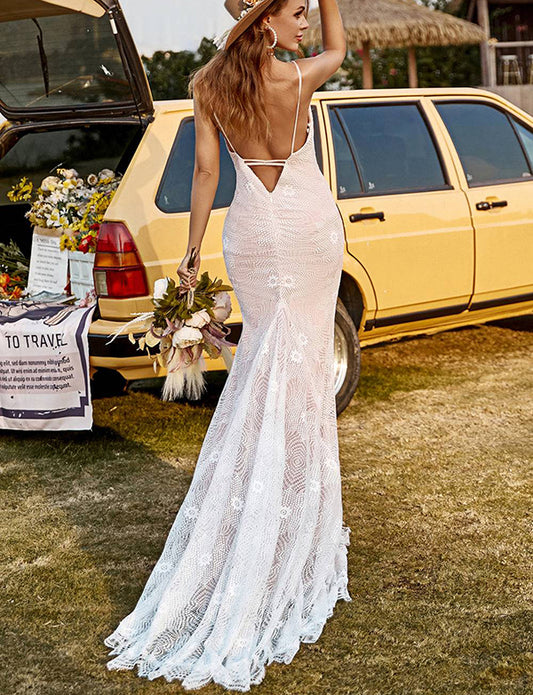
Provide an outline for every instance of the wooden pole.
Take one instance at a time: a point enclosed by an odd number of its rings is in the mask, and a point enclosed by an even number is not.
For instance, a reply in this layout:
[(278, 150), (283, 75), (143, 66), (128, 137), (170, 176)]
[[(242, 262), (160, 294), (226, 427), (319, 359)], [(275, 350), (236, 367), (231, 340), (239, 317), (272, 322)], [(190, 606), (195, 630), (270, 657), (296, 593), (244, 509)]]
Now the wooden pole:
[(477, 0), (477, 6), (478, 22), (485, 33), (486, 39), (481, 45), (481, 59), (482, 81), (482, 86), (496, 86), (496, 58), (495, 51), (490, 46), (488, 42), (491, 35), (488, 4), (488, 0)]
[(362, 51), (363, 49), (363, 89), (372, 89), (373, 85), (372, 64), (370, 54), (370, 41), (364, 41)]
[(408, 49), (408, 68), (409, 88), (417, 88), (418, 86), (417, 68), (415, 48), (411, 45)]

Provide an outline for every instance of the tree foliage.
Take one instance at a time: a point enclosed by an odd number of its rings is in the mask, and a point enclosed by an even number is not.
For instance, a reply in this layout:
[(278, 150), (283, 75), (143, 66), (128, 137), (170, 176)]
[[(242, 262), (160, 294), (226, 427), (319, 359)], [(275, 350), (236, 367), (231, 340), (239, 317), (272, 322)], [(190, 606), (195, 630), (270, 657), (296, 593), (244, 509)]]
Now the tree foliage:
[(142, 55), (143, 63), (150, 85), (154, 100), (182, 99), (188, 98), (187, 89), (190, 73), (196, 68), (207, 63), (217, 50), (212, 41), (204, 37), (201, 42), (196, 52), (186, 50), (177, 52), (171, 51), (156, 51), (151, 58)]
[[(464, 86), (473, 86), (481, 84), (479, 45), (465, 45), (463, 46), (443, 46), (419, 47), (415, 49), (417, 61), (419, 87)], [(374, 88), (402, 88), (408, 86), (408, 66), (407, 49), (371, 49)], [(341, 88), (362, 89), (362, 51), (349, 51), (342, 66)], [(449, 0), (419, 0), (432, 9), (449, 12)], [(464, 18), (468, 4), (464, 2), (460, 9), (452, 14)]]
[[(416, 52), (419, 87), (461, 86), (475, 86), (481, 83), (479, 46), (453, 46), (417, 47)], [(142, 56), (154, 99), (170, 99), (187, 98), (187, 82), (192, 70), (208, 62), (217, 50), (212, 41), (204, 36), (197, 51), (156, 51), (150, 59)], [(408, 70), (407, 49), (371, 49), (374, 88), (402, 88), (408, 86)], [(349, 49), (341, 69), (320, 88), (321, 90), (336, 89), (362, 89), (362, 52)], [(449, 0), (418, 0), (432, 9), (449, 12)], [(278, 51), (278, 58), (288, 60), (295, 56), (287, 51)], [(452, 14), (465, 18), (467, 3), (463, 3), (460, 9)], [(313, 49), (301, 46), (305, 57), (316, 54)]]

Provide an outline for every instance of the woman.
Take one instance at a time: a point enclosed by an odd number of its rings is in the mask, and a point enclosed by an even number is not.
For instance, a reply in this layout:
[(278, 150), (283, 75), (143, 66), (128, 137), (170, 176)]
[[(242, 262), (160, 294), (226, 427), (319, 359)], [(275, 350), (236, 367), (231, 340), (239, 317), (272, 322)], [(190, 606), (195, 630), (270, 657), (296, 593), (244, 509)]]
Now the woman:
[(320, 0), (324, 51), (318, 56), (285, 63), (275, 58), (274, 47), (301, 53), (297, 45), (308, 25), (304, 0), (254, 0), (241, 11), (234, 0), (225, 1), (238, 19), (213, 59), (193, 76), (196, 135), (196, 161), (193, 184), (189, 244), (178, 274), (186, 287), (196, 286), (199, 260), (191, 273), (186, 268), (192, 248), (199, 250), (219, 180), (219, 127), (223, 133), (237, 173), (236, 193), (226, 216), (223, 233), (223, 252), (229, 278), (242, 311), (243, 328), (232, 365), (202, 445), (190, 488), (173, 524), (162, 553), (135, 608), (105, 640), (115, 658), (108, 662), (108, 669), (134, 668), (146, 678), (180, 679), (185, 689), (198, 689), (212, 680), (228, 689), (246, 691), (263, 680), (266, 665), (274, 661), (290, 663), (302, 642), (316, 642), (338, 599), (351, 600), (347, 586), (347, 550), (350, 528), (343, 525), (334, 382), (334, 317), (343, 259), (343, 224), (328, 185), (316, 162), (310, 101), (314, 91), (340, 67), (345, 55), (344, 31), (336, 0)]

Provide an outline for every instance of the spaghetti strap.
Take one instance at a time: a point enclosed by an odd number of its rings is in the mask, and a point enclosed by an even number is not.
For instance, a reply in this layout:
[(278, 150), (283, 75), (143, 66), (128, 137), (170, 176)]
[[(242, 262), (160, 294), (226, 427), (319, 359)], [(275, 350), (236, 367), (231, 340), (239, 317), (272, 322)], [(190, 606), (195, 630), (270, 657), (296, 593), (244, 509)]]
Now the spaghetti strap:
[[(227, 142), (229, 151), (244, 161), (244, 163), (250, 166), (264, 165), (277, 166), (282, 166), (286, 163), (287, 159), (264, 159), (242, 158), (238, 153), (224, 130), (222, 125), (216, 113), (212, 112)], [(297, 70), (299, 80), (298, 93), (298, 97), (293, 132), (291, 147), (291, 157), (294, 152), (294, 148), (298, 122), (302, 88), (302, 76), (300, 66), (294, 61), (289, 61), (294, 64)], [(309, 121), (308, 123), (308, 132), (309, 130)]]
[(235, 149), (224, 130), (221, 123), (217, 116), (215, 112), (213, 112), (215, 118), (225, 138), (231, 149), (231, 151), (237, 154)]
[(291, 149), (291, 155), (293, 154), (296, 134), (298, 121), (300, 104), (302, 87), (302, 76), (300, 68), (296, 61), (291, 61), (295, 66), (298, 72), (299, 84), (298, 98), (296, 112)]

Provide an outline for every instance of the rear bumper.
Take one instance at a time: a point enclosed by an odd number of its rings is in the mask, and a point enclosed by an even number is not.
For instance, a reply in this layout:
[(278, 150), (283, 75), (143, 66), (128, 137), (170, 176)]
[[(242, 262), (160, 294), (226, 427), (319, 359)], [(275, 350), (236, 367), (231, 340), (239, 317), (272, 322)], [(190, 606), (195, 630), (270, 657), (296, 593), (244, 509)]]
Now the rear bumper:
[[(123, 323), (98, 319), (91, 324), (88, 335), (91, 377), (99, 369), (105, 369), (119, 372), (127, 381), (151, 378), (157, 375), (164, 376), (165, 372), (161, 369), (156, 373), (153, 367), (153, 359), (143, 351), (139, 351), (137, 344), (131, 343), (127, 334), (118, 335), (110, 342), (115, 332), (119, 330)], [(207, 369), (209, 371), (225, 370), (226, 366), (221, 356), (212, 360), (204, 353)], [(232, 342), (237, 343), (242, 330), (242, 324), (227, 324), (231, 330), (227, 337)], [(138, 338), (143, 335), (145, 331), (137, 330), (132, 334)]]

